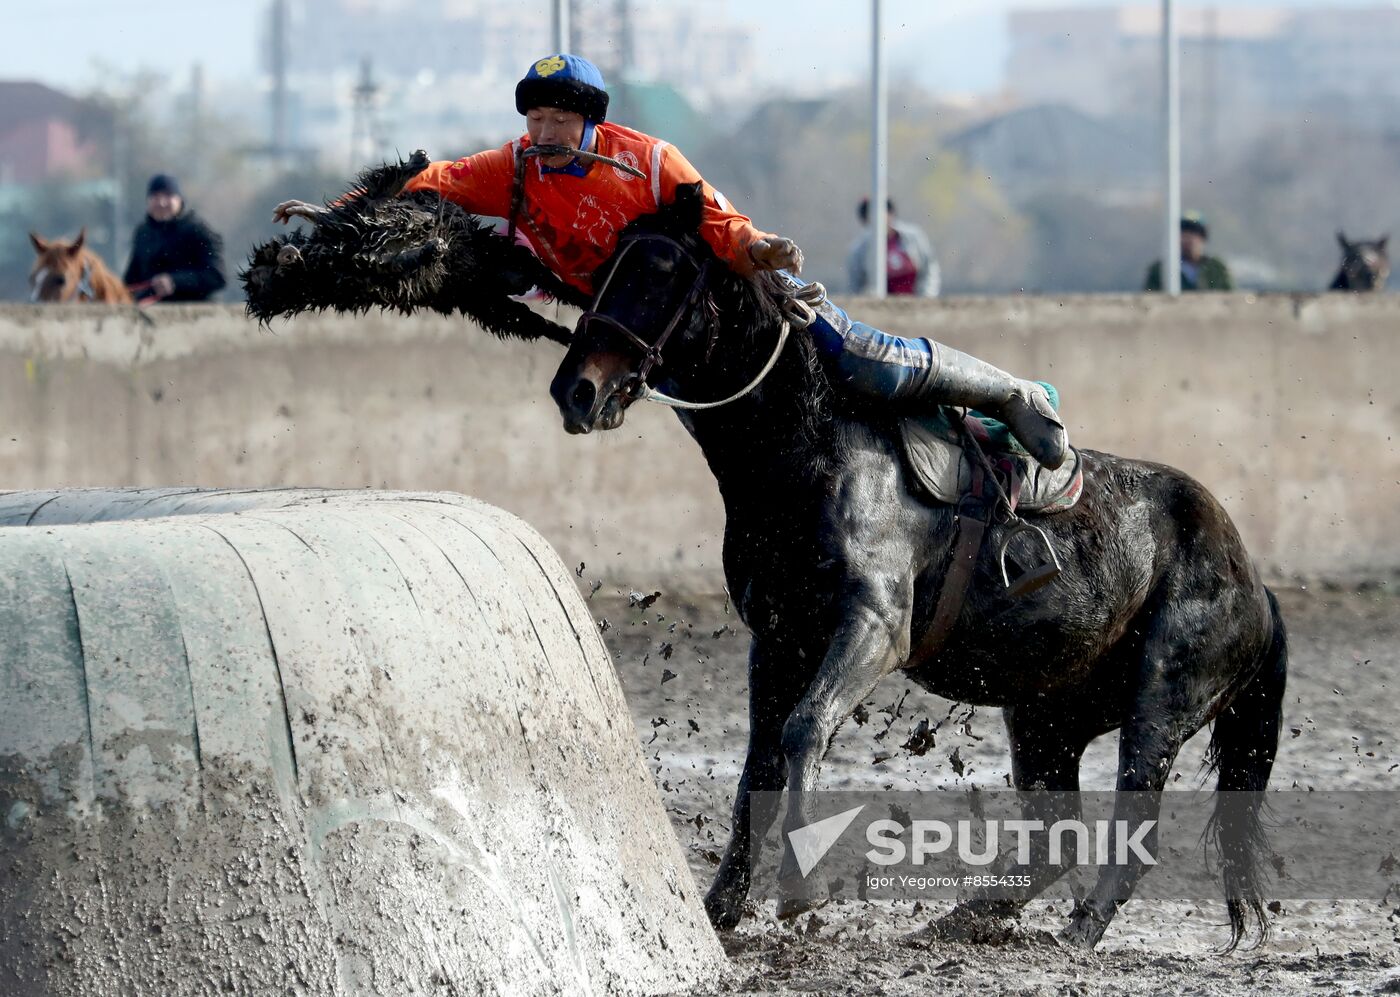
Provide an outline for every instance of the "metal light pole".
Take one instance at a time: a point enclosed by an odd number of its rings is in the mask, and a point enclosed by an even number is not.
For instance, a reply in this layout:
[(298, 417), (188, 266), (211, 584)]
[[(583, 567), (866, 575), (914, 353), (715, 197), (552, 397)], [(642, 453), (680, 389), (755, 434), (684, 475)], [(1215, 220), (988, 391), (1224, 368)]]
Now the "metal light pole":
[(552, 46), (556, 54), (570, 52), (570, 37), (571, 33), (569, 4), (571, 0), (552, 0)]
[(129, 230), (127, 217), (126, 193), (129, 171), (129, 159), (127, 121), (129, 99), (124, 92), (114, 103), (112, 110), (113, 117), (112, 122), (113, 126), (111, 154), (111, 171), (113, 180), (111, 210), (112, 215), (111, 259), (119, 262), (127, 256), (126, 234)]
[(867, 216), (871, 229), (871, 251), (869, 293), (881, 299), (887, 295), (887, 274), (888, 126), (887, 75), (883, 51), (882, 0), (871, 0), (872, 23), (872, 144), (870, 209)]
[(1181, 292), (1180, 245), (1181, 194), (1180, 153), (1180, 95), (1178, 31), (1173, 0), (1162, 0), (1163, 25), (1162, 30), (1163, 97), (1165, 161), (1164, 165), (1165, 183), (1164, 197), (1165, 207), (1162, 266), (1162, 289), (1168, 295), (1179, 296)]

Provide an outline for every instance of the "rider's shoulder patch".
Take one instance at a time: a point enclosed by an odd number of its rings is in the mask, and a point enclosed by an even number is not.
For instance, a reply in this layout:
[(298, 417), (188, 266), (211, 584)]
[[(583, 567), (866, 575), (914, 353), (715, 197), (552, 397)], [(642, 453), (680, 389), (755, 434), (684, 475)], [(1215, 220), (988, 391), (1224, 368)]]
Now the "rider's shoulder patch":
[[(614, 156), (618, 161), (636, 169), (640, 169), (640, 162), (636, 154), (630, 150), (621, 150)], [(631, 181), (637, 179), (634, 175), (616, 166), (610, 167), (616, 176), (623, 181)]]

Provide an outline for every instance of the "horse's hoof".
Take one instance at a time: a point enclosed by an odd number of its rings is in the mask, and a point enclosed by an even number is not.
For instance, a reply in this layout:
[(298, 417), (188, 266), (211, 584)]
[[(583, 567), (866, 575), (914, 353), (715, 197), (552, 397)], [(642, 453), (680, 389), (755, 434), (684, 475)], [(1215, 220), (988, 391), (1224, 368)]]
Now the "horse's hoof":
[(819, 875), (813, 875), (807, 878), (794, 878), (780, 881), (780, 893), (777, 905), (777, 915), (779, 919), (789, 919), (824, 906), (830, 901), (830, 891), (824, 879)]
[(712, 890), (704, 899), (704, 906), (711, 925), (717, 931), (731, 931), (738, 925), (742, 917), (742, 902), (722, 892)]
[(830, 897), (797, 896), (785, 897), (779, 899), (777, 906), (776, 915), (779, 920), (790, 920), (808, 912), (819, 909), (830, 902)]
[(1107, 926), (1091, 915), (1081, 913), (1073, 916), (1059, 934), (1058, 939), (1062, 945), (1087, 951), (1093, 949), (1101, 938)]
[(1015, 930), (1017, 915), (1013, 912), (978, 910), (961, 904), (952, 911), (924, 928), (903, 936), (901, 943), (913, 947), (927, 947), (937, 942), (953, 942), (975, 944), (1000, 945), (1010, 940)]

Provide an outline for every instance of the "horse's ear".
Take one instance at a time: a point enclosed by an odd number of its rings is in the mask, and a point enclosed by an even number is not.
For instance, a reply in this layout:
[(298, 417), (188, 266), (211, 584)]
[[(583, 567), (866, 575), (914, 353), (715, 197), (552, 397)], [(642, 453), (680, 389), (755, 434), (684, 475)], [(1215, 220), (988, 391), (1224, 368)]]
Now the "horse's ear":
[(86, 230), (84, 226), (80, 231), (77, 237), (68, 249), (69, 255), (75, 256), (82, 251), (85, 241)]
[(1384, 234), (1378, 239), (1376, 244), (1379, 250), (1383, 253), (1387, 253), (1388, 234)]
[(701, 182), (680, 184), (676, 188), (673, 204), (677, 210), (678, 216), (688, 229), (698, 229), (700, 222), (704, 199), (703, 186)]
[(1343, 231), (1339, 230), (1337, 233), (1337, 239), (1341, 247), (1344, 252), (1350, 252), (1351, 246), (1346, 238)]
[(49, 247), (47, 242), (35, 232), (31, 230), (28, 234), (32, 245), (37, 253), (43, 254)]

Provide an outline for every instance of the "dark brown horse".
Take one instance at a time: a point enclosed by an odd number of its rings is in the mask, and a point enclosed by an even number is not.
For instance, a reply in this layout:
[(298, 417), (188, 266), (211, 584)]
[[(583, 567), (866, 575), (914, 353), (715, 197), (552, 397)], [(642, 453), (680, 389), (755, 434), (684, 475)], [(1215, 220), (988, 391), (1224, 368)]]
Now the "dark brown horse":
[(1339, 271), (1328, 290), (1365, 292), (1382, 290), (1386, 283), (1390, 269), (1387, 250), (1388, 235), (1374, 240), (1349, 241), (1343, 232), (1338, 231), (1337, 236), (1343, 256)]
[[(1015, 599), (992, 558), (981, 558), (948, 638), (930, 652), (922, 647), (959, 533), (954, 508), (920, 499), (901, 458), (895, 419), (833, 385), (810, 337), (794, 333), (766, 380), (730, 405), (679, 414), (717, 479), (726, 512), (723, 566), (737, 609), (751, 630), (749, 747), (734, 807), (732, 836), (705, 903), (712, 921), (722, 929), (738, 923), (750, 886), (754, 844), (777, 817), (776, 792), (787, 789), (786, 833), (812, 823), (811, 801), (823, 757), (838, 729), (883, 677), (897, 671), (943, 697), (1003, 708), (1016, 788), (1064, 791), (1077, 800), (1080, 758), (1091, 739), (1120, 730), (1116, 819), (1155, 818), (1177, 751), (1196, 731), (1213, 722), (1210, 757), (1218, 773), (1214, 826), (1234, 943), (1252, 918), (1266, 931), (1261, 892), (1262, 829), (1258, 812), (1276, 751), (1286, 673), (1286, 636), (1276, 600), (1262, 583), (1229, 517), (1206, 488), (1174, 468), (1085, 450), (1083, 499), (1071, 510), (1038, 519), (1064, 569), (1054, 583)], [(569, 432), (619, 427), (642, 379), (675, 398), (698, 402), (742, 393), (773, 354), (784, 324), (777, 280), (739, 277), (717, 262), (697, 232), (702, 204), (697, 188), (681, 187), (674, 205), (632, 224), (598, 278), (602, 293), (582, 319), (550, 389)], [(1134, 859), (1103, 868), (1093, 891), (1076, 905), (1061, 936), (1074, 945), (1093, 946), (1146, 869)], [(945, 932), (973, 933), (1011, 916), (1064, 873), (1064, 866), (1043, 863), (1019, 892), (965, 902), (941, 923)], [(784, 847), (779, 914), (793, 915), (823, 901), (825, 887), (799, 875), (791, 847)], [(1008, 527), (992, 523), (983, 550), (999, 549)]]
[(30, 231), (29, 237), (37, 256), (30, 273), (31, 301), (51, 303), (86, 302), (133, 303), (132, 295), (118, 277), (110, 271), (98, 255), (85, 246), (85, 228), (71, 244), (58, 240), (49, 241)]

